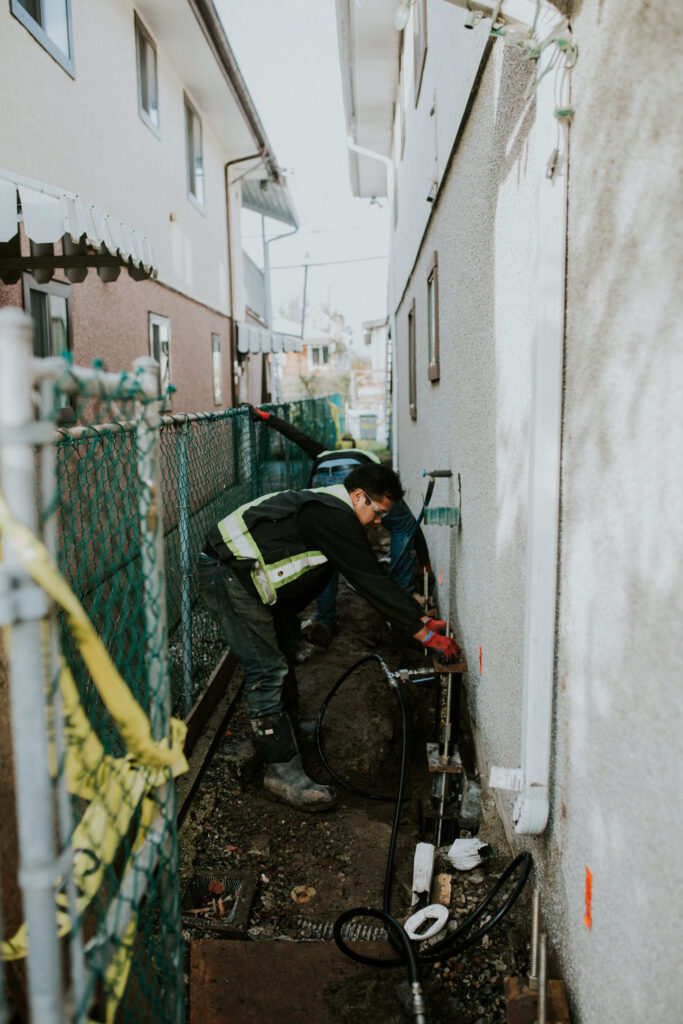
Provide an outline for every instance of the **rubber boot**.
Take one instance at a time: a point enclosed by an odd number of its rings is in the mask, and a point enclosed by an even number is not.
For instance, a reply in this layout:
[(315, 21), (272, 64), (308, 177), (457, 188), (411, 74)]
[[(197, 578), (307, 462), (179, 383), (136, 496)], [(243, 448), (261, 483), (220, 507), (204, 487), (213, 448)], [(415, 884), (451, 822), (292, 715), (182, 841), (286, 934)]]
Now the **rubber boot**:
[(305, 773), (291, 722), (286, 712), (251, 720), (256, 749), (267, 765), (263, 784), (266, 791), (271, 797), (297, 809), (310, 812), (329, 810), (337, 801), (337, 792), (330, 787), (316, 783)]
[(294, 662), (288, 659), (288, 672), (284, 679), (281, 697), (284, 709), (288, 715), (294, 727), (295, 735), (302, 744), (314, 744), (316, 740), (316, 731), (317, 723), (315, 719), (302, 719), (299, 712), (298, 686)]

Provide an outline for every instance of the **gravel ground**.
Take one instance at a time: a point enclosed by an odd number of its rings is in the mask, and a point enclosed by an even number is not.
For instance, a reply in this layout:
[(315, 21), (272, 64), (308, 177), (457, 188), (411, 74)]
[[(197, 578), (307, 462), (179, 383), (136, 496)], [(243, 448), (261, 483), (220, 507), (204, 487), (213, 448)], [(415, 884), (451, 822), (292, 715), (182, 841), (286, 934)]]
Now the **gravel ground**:
[[(260, 771), (254, 759), (246, 710), (242, 699), (201, 785), (181, 832), (181, 886), (187, 910), (221, 897), (229, 905), (229, 892), (202, 899), (191, 891), (191, 879), (202, 872), (219, 879), (250, 878), (256, 887), (244, 938), (264, 942), (331, 938), (332, 924), (342, 911), (359, 906), (380, 908), (395, 804), (371, 800), (343, 791), (337, 808), (325, 815), (307, 815), (266, 799), (260, 787)], [(529, 884), (511, 911), (481, 942), (461, 954), (425, 967), (423, 981), (428, 1021), (467, 1024), (497, 1024), (506, 1020), (503, 992), (503, 977), (524, 975), (528, 969)], [(373, 661), (353, 674), (330, 704), (322, 727), (327, 760), (337, 773), (365, 791), (395, 795), (400, 761), (400, 711), (379, 667)], [(351, 590), (342, 584), (338, 603), (343, 627), (328, 649), (304, 645), (297, 675), (303, 716), (315, 718), (323, 700), (342, 673), (366, 653), (380, 654), (391, 668), (424, 663), (419, 652), (399, 651), (382, 622)], [(431, 839), (429, 817), (435, 813), (424, 743), (434, 739), (436, 693), (431, 686), (405, 692), (411, 736), (404, 804), (395, 855), (391, 908), (401, 922), (409, 916), (415, 843)], [(492, 802), (484, 797), (478, 837), (490, 845), (494, 853), (472, 872), (457, 872), (446, 856), (449, 844), (438, 849), (434, 875), (446, 874), (451, 885), (449, 930), (481, 901), (512, 857)], [(340, 1024), (372, 1022), (408, 1023), (408, 986), (406, 969), (378, 970), (367, 966), (363, 983), (355, 982), (336, 994), (331, 1011)], [(197, 914), (184, 916), (185, 940), (223, 937), (212, 922)], [(319, 781), (331, 781), (313, 745), (301, 747), (308, 772)], [(354, 938), (380, 938), (379, 922), (356, 919)], [(467, 768), (468, 735), (461, 733), (460, 749)]]

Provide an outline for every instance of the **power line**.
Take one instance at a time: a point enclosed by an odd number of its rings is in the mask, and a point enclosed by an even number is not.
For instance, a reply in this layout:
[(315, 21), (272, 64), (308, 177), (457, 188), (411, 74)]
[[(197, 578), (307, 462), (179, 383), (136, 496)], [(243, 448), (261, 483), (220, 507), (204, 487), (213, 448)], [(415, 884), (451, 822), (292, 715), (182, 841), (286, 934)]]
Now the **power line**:
[(307, 267), (316, 267), (345, 264), (350, 264), (370, 261), (383, 260), (388, 259), (388, 255), (379, 255), (375, 256), (352, 259), (321, 262), (313, 262), (276, 266), (272, 266), (270, 270), (295, 269), (299, 269)]

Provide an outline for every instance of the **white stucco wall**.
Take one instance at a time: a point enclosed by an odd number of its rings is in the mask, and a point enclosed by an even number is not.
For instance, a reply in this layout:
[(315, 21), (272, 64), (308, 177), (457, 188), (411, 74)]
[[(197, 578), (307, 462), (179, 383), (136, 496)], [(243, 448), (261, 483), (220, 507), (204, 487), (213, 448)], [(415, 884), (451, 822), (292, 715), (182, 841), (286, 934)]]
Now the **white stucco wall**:
[[(138, 116), (134, 5), (128, 0), (111, 0), (93, 5), (92, 0), (72, 0), (72, 12), (76, 76), (73, 80), (10, 13), (7, 3), (0, 12), (0, 57), (3, 85), (2, 131), (0, 135), (0, 167), (78, 193), (151, 238), (163, 282), (223, 313), (229, 313), (226, 205), (224, 163), (231, 157), (217, 141), (209, 118), (202, 117), (206, 205), (201, 213), (187, 197), (184, 92), (186, 85), (166, 57), (161, 39), (156, 39), (159, 83), (160, 138)], [(201, 97), (189, 95), (202, 116)], [(206, 44), (206, 61), (215, 60)]]
[[(677, 60), (680, 68), (683, 11), (678, 5), (624, 5), (617, 0), (576, 0), (571, 22), (581, 53), (573, 77), (574, 118), (570, 147), (565, 383), (551, 817), (544, 836), (519, 842), (532, 851), (543, 894), (543, 917), (569, 993), (574, 1024), (621, 1024), (651, 1019), (672, 1024), (680, 1019), (681, 751), (681, 623), (683, 616), (680, 452), (683, 448), (683, 347), (681, 343), (681, 133), (673, 128)], [(426, 530), (443, 614), (451, 614), (470, 661), (468, 688), (482, 763), (519, 767), (530, 400), (530, 356), (535, 298), (535, 164), (548, 158), (534, 148), (535, 105), (522, 99), (529, 72), (516, 53), (496, 42), (419, 252), (402, 249), (396, 282), (399, 466), (415, 511), (419, 506), (422, 468), (451, 468), (454, 480), (437, 482), (432, 505), (457, 503), (457, 473), (462, 487), (462, 529), (431, 527)], [(441, 380), (428, 382), (426, 351), (426, 275), (433, 250), (439, 253)], [(417, 317), (417, 422), (407, 412), (407, 312), (414, 297)], [(399, 167), (399, 189), (407, 194), (425, 172), (406, 140), (407, 163)], [(584, 925), (586, 866), (593, 875), (592, 928)], [(511, 797), (499, 801), (511, 833)]]

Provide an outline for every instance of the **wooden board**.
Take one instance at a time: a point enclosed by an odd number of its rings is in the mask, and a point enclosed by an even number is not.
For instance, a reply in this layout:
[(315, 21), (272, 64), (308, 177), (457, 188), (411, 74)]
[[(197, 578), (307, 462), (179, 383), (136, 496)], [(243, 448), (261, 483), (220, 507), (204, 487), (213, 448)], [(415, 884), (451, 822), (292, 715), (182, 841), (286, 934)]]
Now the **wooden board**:
[[(504, 990), (506, 1002), (506, 1018), (507, 1024), (536, 1024), (538, 1015), (538, 992), (528, 988), (526, 979), (516, 978), (504, 978)], [(561, 980), (549, 980), (547, 984), (547, 1009), (546, 1018), (547, 1024), (570, 1024), (570, 1020), (564, 985)]]
[[(334, 942), (251, 941), (204, 940), (191, 943), (190, 988), (190, 1024), (300, 1024), (335, 1024), (340, 1018), (330, 1008), (329, 999), (346, 983), (365, 978), (370, 979), (375, 968), (356, 963), (343, 955)], [(395, 955), (390, 945), (382, 942), (350, 943), (351, 947), (369, 956), (391, 957)]]

